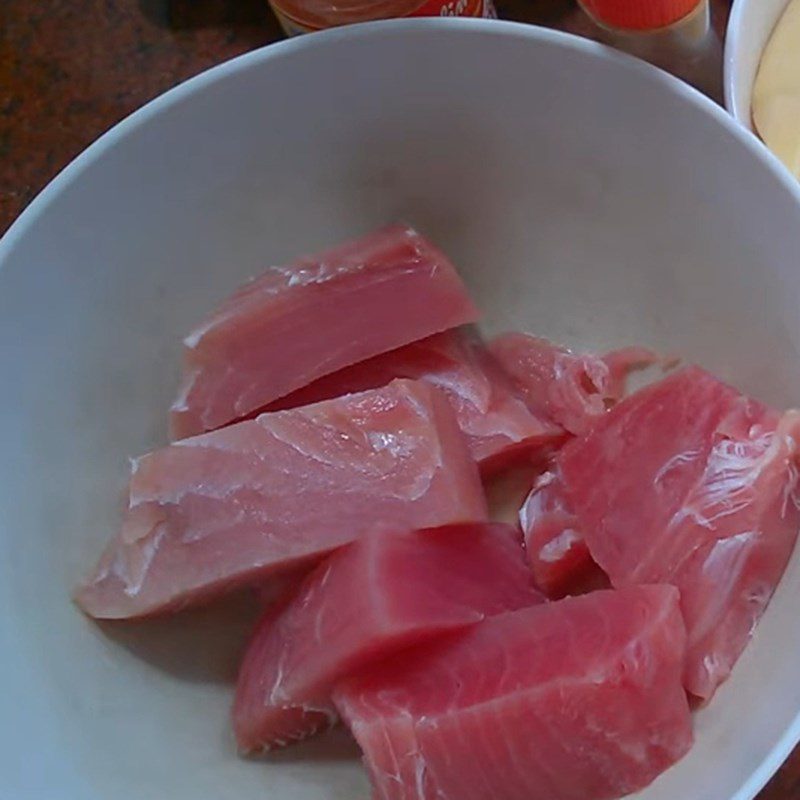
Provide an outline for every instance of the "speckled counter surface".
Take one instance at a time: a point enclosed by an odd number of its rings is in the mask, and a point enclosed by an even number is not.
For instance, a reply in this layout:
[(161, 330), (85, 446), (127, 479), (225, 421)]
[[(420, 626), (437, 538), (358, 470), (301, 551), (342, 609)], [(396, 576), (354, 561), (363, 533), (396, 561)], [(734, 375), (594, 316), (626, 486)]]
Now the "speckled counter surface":
[[(106, 129), (161, 92), (215, 64), (281, 38), (281, 32), (264, 0), (0, 0), (0, 233), (4, 232), (15, 218), (54, 175)], [(584, 34), (591, 30), (571, 0), (496, 0), (501, 17), (556, 27)], [(766, 789), (758, 800), (800, 800), (800, 748)], [(730, 0), (713, 0), (715, 29), (723, 32)]]
[(280, 28), (263, 0), (41, 0), (0, 0), (0, 233), (4, 230), (54, 175), (103, 132), (138, 107), (173, 86), (215, 64), (281, 38)]

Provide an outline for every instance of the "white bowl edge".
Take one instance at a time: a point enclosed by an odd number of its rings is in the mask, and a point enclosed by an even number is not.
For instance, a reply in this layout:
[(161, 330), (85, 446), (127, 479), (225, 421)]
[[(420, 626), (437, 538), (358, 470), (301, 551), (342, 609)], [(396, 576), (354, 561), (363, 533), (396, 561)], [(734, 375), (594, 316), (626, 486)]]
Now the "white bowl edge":
[(763, 52), (775, 27), (789, 0), (734, 0), (728, 23), (724, 53), (724, 91), (726, 108), (739, 123), (749, 131), (753, 131), (751, 108), (752, 89)]
[[(317, 40), (368, 36), (373, 29), (389, 26), (410, 32), (435, 25), (451, 28), (465, 27), (476, 28), (484, 27), (522, 38), (541, 38), (566, 44), (573, 48), (587, 50), (598, 49), (599, 45), (561, 33), (541, 30), (533, 33), (530, 26), (507, 22), (455, 20), (439, 21), (426, 20), (376, 23), (326, 32), (309, 37), (288, 41), (246, 54), (202, 73), (152, 101), (112, 128), (71, 163), (38, 195), (0, 241), (0, 270), (6, 257), (36, 220), (70, 183), (79, 178), (82, 171), (90, 166), (109, 149), (139, 126), (168, 107), (178, 104), (202, 87), (222, 79), (252, 64), (315, 46)], [(715, 104), (690, 87), (675, 80), (672, 89), (689, 103), (701, 107), (744, 145), (747, 150), (769, 170), (800, 203), (800, 187), (782, 167), (753, 137), (744, 132)], [(766, 783), (800, 739), (800, 710), (768, 756), (732, 800), (751, 800)], [(744, 127), (749, 128), (749, 87), (746, 94), (734, 94), (733, 84), (727, 79), (733, 70), (726, 47), (726, 101), (734, 116)], [(743, 0), (737, 0), (731, 20), (731, 26), (743, 17), (747, 3)], [(651, 70), (649, 66), (614, 53), (611, 57), (626, 61), (628, 69)], [(740, 34), (735, 34), (729, 42), (731, 57), (738, 52)], [(741, 108), (745, 98), (747, 103), (745, 117)], [(739, 73), (732, 80), (742, 80)]]

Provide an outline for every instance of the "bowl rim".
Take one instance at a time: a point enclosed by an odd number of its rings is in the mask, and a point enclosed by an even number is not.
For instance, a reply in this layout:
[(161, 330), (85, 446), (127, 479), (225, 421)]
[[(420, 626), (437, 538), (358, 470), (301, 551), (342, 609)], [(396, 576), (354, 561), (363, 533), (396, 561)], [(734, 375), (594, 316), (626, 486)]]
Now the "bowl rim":
[[(738, 100), (736, 89), (741, 81), (740, 70), (740, 65), (742, 57), (743, 37), (742, 32), (746, 27), (745, 23), (746, 15), (756, 3), (752, 0), (733, 0), (726, 28), (723, 61), (723, 86), (725, 107), (735, 120), (749, 132), (754, 132), (750, 107), (742, 108)], [(784, 0), (784, 10), (788, 5), (791, 0)], [(763, 54), (763, 47), (759, 55), (759, 63)]]
[[(771, 173), (800, 206), (800, 184), (762, 144), (722, 107), (690, 85), (638, 59), (591, 40), (572, 34), (525, 23), (504, 20), (457, 18), (449, 17), (384, 20), (344, 26), (268, 44), (215, 65), (165, 91), (129, 114), (98, 137), (51, 179), (12, 223), (0, 240), (0, 271), (17, 245), (64, 190), (108, 151), (154, 117), (206, 87), (252, 67), (278, 58), (293, 57), (319, 45), (389, 34), (415, 35), (419, 33), (441, 35), (449, 32), (470, 31), (554, 44), (568, 51), (576, 51), (616, 61), (625, 69), (640, 72), (665, 84), (672, 93), (705, 112)], [(800, 708), (793, 720), (764, 759), (730, 800), (752, 800), (786, 760), (800, 740)], [(745, 0), (735, 0), (728, 29), (734, 32), (734, 45), (738, 42), (737, 27)], [(728, 98), (728, 70), (730, 65), (726, 54), (726, 102)]]
[[(394, 31), (409, 35), (422, 32), (445, 32), (471, 29), (523, 39), (554, 43), (568, 50), (590, 53), (615, 60), (626, 69), (659, 76), (674, 94), (708, 113), (765, 165), (800, 203), (800, 184), (787, 173), (780, 161), (767, 150), (756, 137), (742, 131), (743, 126), (734, 121), (726, 110), (694, 87), (644, 61), (589, 39), (566, 32), (514, 21), (457, 17), (422, 18), (418, 17), (358, 23), (299, 36), (268, 44), (219, 63), (181, 82), (143, 104), (102, 133), (64, 167), (37, 193), (0, 238), (0, 269), (17, 242), (64, 189), (103, 154), (150, 119), (206, 87), (259, 63), (282, 57), (291, 57), (319, 44), (372, 36)], [(726, 107), (728, 108), (729, 76), (733, 72), (728, 53), (738, 46), (740, 22), (747, 0), (734, 0), (727, 31), (724, 62)]]
[(749, 115), (739, 107), (733, 85), (738, 82), (738, 68), (741, 43), (742, 18), (747, 5), (746, 0), (734, 0), (731, 9), (726, 28), (723, 61), (723, 86), (725, 107), (735, 120), (749, 131), (752, 131)]

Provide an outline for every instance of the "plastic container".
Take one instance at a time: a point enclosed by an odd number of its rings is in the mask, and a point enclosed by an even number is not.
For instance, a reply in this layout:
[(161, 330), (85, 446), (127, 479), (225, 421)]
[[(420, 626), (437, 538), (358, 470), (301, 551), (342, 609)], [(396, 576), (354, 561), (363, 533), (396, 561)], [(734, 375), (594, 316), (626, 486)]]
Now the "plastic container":
[(594, 38), (645, 60), (680, 77), (715, 99), (722, 99), (722, 44), (710, 25), (710, 9), (708, 0), (577, 0), (595, 24)]
[(373, 2), (366, 0), (270, 0), (270, 4), (285, 32), (290, 36), (342, 25), (383, 19), (409, 17), (497, 17), (492, 0), (380, 0)]

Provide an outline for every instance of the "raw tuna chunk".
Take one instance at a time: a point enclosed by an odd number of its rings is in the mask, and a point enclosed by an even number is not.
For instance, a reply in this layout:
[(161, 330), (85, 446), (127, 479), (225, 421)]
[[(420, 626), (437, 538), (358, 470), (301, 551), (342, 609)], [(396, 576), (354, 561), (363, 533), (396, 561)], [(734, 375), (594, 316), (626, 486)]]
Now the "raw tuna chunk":
[(629, 348), (611, 353), (605, 358), (589, 354), (579, 354), (554, 344), (545, 339), (520, 333), (507, 333), (490, 342), (489, 349), (509, 375), (513, 378), (531, 408), (544, 413), (572, 433), (579, 434), (586, 432), (597, 417), (605, 413), (609, 406), (621, 398), (625, 390), (625, 379), (630, 371), (656, 362), (659, 358), (650, 351), (642, 348)]
[(106, 618), (134, 617), (177, 608), (315, 559), (356, 538), (361, 532), (382, 521), (411, 529), (486, 518), (486, 506), (478, 474), (447, 399), (436, 388), (422, 382), (396, 381), (384, 388), (289, 411), (277, 412), (180, 442), (145, 456), (134, 463), (129, 505), (119, 536), (111, 542), (95, 570), (77, 594), (78, 603), (92, 616)]
[(239, 675), (233, 718), (237, 741), (241, 750), (268, 749), (296, 741), (330, 725), (337, 717), (329, 697), (333, 683), (366, 664), (410, 645), (479, 622), (484, 616), (539, 603), (544, 599), (533, 588), (518, 532), (511, 526), (480, 524), (401, 533), (379, 529), (332, 555), (309, 576), (297, 592), (280, 610), (266, 613), (249, 647)]
[(568, 593), (596, 568), (580, 530), (580, 523), (573, 513), (556, 466), (552, 470), (545, 472), (537, 481), (520, 510), (519, 519), (524, 534), (527, 554), (537, 585), (550, 597), (561, 597)]
[(800, 522), (797, 499), (796, 437), (800, 431), (800, 415), (790, 411), (784, 417), (737, 392), (697, 367), (690, 367), (631, 396), (606, 414), (585, 438), (572, 441), (559, 455), (563, 484), (593, 558), (606, 571), (615, 586), (657, 582), (671, 583), (679, 588), (688, 631), (688, 652), (684, 680), (689, 692), (708, 699), (734, 666), (782, 575), (792, 551)]
[(301, 259), (287, 266), (273, 268), (238, 291), (185, 339), (185, 378), (170, 418), (173, 438), (181, 438), (210, 430), (245, 416), (333, 371), (440, 331), (477, 320), (478, 314), (452, 264), (439, 250), (412, 229), (398, 226), (385, 229), (312, 257)]
[(377, 800), (602, 800), (619, 797), (642, 788), (687, 752), (692, 742), (690, 711), (681, 683), (685, 631), (674, 586), (653, 586), (598, 592), (496, 616), (452, 637), (383, 662), (335, 688), (334, 702), (362, 748)]
[(492, 472), (521, 455), (541, 454), (563, 438), (564, 431), (543, 414), (532, 412), (514, 389), (510, 380), (481, 344), (461, 329), (439, 334), (349, 367), (325, 377), (273, 404), (272, 409), (295, 407), (344, 394), (382, 386), (395, 378), (423, 379), (443, 389), (452, 404), (462, 430), (467, 437), (473, 456), (484, 474)]

